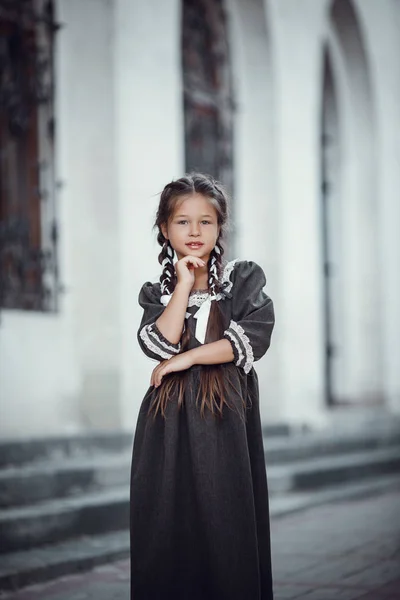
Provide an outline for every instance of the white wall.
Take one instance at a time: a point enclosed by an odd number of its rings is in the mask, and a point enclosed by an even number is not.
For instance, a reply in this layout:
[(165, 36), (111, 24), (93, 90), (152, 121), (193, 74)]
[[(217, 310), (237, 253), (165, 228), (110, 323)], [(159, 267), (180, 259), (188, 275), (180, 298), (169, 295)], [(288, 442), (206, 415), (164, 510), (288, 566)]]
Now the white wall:
[(284, 418), (293, 424), (306, 421), (317, 425), (325, 422), (323, 359), (323, 324), (320, 209), (319, 129), (321, 36), (323, 31), (324, 3), (317, 4), (312, 0), (288, 0), (284, 3), (274, 0), (271, 4), (271, 33), (274, 47), (275, 97), (277, 180), (279, 243), (277, 250), (280, 275), (279, 311), (280, 315), (280, 365), (282, 393), (281, 401)]
[(327, 40), (331, 54), (338, 98), (338, 119), (341, 138), (339, 179), (341, 207), (341, 231), (342, 262), (335, 267), (341, 272), (342, 289), (332, 290), (332, 302), (336, 302), (336, 297), (341, 291), (344, 305), (340, 334), (342, 342), (337, 353), (342, 356), (343, 376), (339, 399), (356, 403), (380, 401), (382, 380), (380, 327), (375, 327), (380, 301), (380, 293), (375, 284), (378, 275), (377, 266), (378, 244), (376, 225), (378, 208), (376, 188), (378, 173), (376, 157), (376, 115), (367, 44), (362, 28), (357, 18), (353, 19), (351, 9), (346, 13), (346, 4), (334, 5), (342, 9), (333, 19), (327, 9)]
[(378, 216), (375, 226), (378, 232), (379, 262), (379, 275), (375, 284), (380, 291), (381, 302), (377, 310), (377, 319), (374, 325), (379, 327), (382, 344), (380, 351), (383, 363), (382, 384), (382, 392), (388, 409), (400, 412), (400, 265), (400, 238), (399, 234), (400, 212), (399, 192), (400, 186), (400, 113), (399, 109), (400, 87), (400, 69), (399, 65), (400, 47), (400, 4), (392, 0), (383, 0), (379, 4), (371, 0), (356, 0), (356, 5), (362, 26), (366, 36), (375, 101), (378, 133), (376, 143), (377, 194)]
[(75, 432), (79, 428), (77, 418), (79, 411), (77, 396), (79, 381), (77, 365), (74, 359), (70, 314), (54, 315), (9, 310), (1, 312), (0, 331), (0, 439), (36, 436), (45, 434)]
[(121, 225), (120, 248), (121, 290), (119, 309), (123, 333), (121, 360), (122, 372), (121, 405), (123, 416), (122, 426), (129, 431), (133, 430), (140, 405), (149, 384), (151, 371), (155, 364), (145, 357), (138, 346), (136, 334), (143, 313), (137, 301), (140, 288), (145, 281), (157, 281), (161, 268), (157, 260), (158, 250), (152, 228), (160, 193), (165, 184), (184, 173), (182, 90), (180, 60), (180, 3), (176, 0), (159, 1), (151, 0), (143, 3), (138, 0), (115, 0), (115, 58), (116, 122), (117, 140), (116, 145), (118, 189)]
[(114, 68), (113, 57), (114, 38), (113, 19), (113, 4), (105, 0), (62, 0), (59, 5), (59, 20), (66, 25), (59, 35), (59, 112), (60, 178), (66, 182), (63, 196), (64, 206), (62, 234), (68, 247), (68, 268), (65, 272), (67, 292), (72, 306), (74, 347), (80, 367), (81, 384), (79, 403), (80, 409), (79, 420), (85, 428), (109, 428), (121, 426), (121, 415), (118, 399), (120, 388), (120, 327), (119, 312), (120, 282), (119, 213), (115, 174), (115, 124), (113, 77)]
[(267, 280), (266, 293), (273, 299), (276, 312), (276, 324), (270, 349), (265, 357), (255, 365), (260, 385), (260, 409), (264, 421), (278, 421), (281, 417), (281, 411), (279, 336), (280, 323), (279, 298), (279, 267), (277, 259), (277, 249), (279, 241), (278, 204), (275, 189), (275, 175), (276, 161), (274, 131), (274, 111), (273, 50), (270, 38), (268, 14), (263, 0), (230, 0), (227, 4), (235, 103), (234, 126), (234, 168), (235, 244), (237, 257), (254, 261), (261, 265), (265, 272)]

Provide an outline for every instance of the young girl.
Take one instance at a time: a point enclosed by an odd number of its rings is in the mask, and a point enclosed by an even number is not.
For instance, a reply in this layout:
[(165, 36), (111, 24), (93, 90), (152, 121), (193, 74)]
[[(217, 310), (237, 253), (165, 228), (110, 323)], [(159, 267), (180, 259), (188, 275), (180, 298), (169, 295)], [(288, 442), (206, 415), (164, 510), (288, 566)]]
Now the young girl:
[(138, 600), (269, 600), (273, 599), (271, 566), (268, 494), (259, 406), (258, 380), (252, 364), (264, 355), (269, 347), (274, 323), (273, 302), (263, 291), (266, 281), (263, 271), (256, 263), (248, 261), (223, 262), (223, 239), (227, 224), (227, 198), (222, 186), (209, 176), (195, 173), (169, 183), (162, 192), (155, 225), (158, 229), (158, 241), (162, 248), (159, 259), (163, 269), (159, 283), (144, 283), (138, 298), (144, 312), (138, 335), (139, 344), (147, 356), (160, 362), (152, 372), (150, 387), (141, 405), (134, 440), (131, 480), (131, 599)]

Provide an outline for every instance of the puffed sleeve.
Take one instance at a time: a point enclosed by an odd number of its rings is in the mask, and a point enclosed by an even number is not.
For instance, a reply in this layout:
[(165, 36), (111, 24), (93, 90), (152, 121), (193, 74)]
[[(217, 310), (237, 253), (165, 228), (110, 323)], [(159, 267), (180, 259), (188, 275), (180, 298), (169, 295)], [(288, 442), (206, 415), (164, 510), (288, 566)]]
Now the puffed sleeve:
[(165, 307), (161, 302), (161, 293), (159, 284), (154, 284), (147, 281), (142, 287), (140, 291), (138, 300), (140, 305), (144, 310), (143, 316), (141, 322), (137, 335), (139, 344), (144, 353), (150, 358), (158, 360), (169, 359), (180, 352), (181, 343), (175, 344), (166, 339), (158, 328), (155, 322), (165, 309)]
[(231, 342), (234, 355), (234, 363), (245, 370), (246, 375), (251, 370), (254, 361), (259, 360), (268, 350), (275, 321), (273, 302), (263, 290), (266, 280), (262, 267), (251, 261), (241, 261), (235, 264), (233, 276), (232, 299), (232, 317), (228, 328), (224, 333), (224, 337)]

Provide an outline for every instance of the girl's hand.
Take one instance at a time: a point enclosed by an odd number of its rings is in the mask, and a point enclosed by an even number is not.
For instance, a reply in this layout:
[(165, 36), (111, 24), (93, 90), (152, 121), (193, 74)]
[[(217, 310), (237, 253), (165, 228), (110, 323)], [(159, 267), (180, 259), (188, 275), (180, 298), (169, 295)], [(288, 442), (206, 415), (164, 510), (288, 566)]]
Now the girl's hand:
[(190, 290), (193, 287), (195, 279), (195, 269), (200, 267), (204, 267), (206, 263), (201, 259), (194, 256), (188, 255), (177, 261), (175, 265), (175, 269), (177, 276), (178, 283), (183, 284), (190, 286)]
[(150, 385), (157, 387), (161, 384), (163, 376), (169, 373), (183, 371), (188, 369), (194, 364), (191, 358), (190, 352), (183, 352), (182, 354), (174, 355), (171, 359), (165, 360), (155, 367), (152, 373)]

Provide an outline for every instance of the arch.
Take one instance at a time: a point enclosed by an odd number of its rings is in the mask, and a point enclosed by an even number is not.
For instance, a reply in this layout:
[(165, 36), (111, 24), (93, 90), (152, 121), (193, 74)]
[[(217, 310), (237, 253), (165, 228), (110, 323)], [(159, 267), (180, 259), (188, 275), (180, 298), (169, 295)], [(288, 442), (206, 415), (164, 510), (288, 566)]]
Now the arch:
[[(376, 284), (378, 277), (377, 217), (375, 141), (375, 121), (372, 83), (368, 57), (362, 29), (353, 3), (349, 0), (334, 0), (330, 5), (326, 46), (324, 50), (322, 78), (321, 131), (322, 212), (326, 220), (326, 227), (323, 231), (326, 327), (326, 377), (328, 401), (332, 404), (373, 404), (380, 401), (381, 376), (379, 328), (377, 324), (379, 293)], [(323, 132), (334, 127), (334, 135), (327, 138)], [(329, 148), (332, 138), (336, 142)]]
[(351, 89), (354, 100), (365, 112), (372, 120), (373, 116), (373, 109), (372, 102), (373, 94), (368, 56), (360, 23), (352, 1), (348, 0), (334, 0), (331, 6), (330, 15), (331, 26), (340, 43), (341, 50), (345, 57), (348, 74), (351, 78)]

